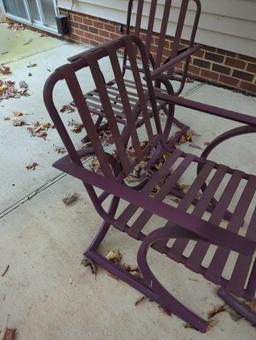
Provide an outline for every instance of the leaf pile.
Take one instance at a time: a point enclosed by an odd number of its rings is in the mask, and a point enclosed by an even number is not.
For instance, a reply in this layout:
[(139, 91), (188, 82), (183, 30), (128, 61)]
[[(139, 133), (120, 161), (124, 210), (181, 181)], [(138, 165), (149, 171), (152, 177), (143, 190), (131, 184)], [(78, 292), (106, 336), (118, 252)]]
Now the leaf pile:
[(108, 250), (107, 254), (105, 256), (106, 259), (116, 264), (120, 264), (123, 256), (121, 252), (119, 251), (121, 250)]
[(23, 24), (19, 23), (9, 23), (8, 25), (8, 29), (10, 29), (14, 31), (18, 31), (25, 30), (25, 26)]
[(29, 133), (30, 133), (32, 137), (39, 137), (44, 139), (45, 140), (48, 134), (47, 132), (50, 128), (54, 128), (54, 126), (50, 123), (41, 123), (37, 121), (33, 125), (33, 127), (28, 127), (27, 129)]
[(25, 87), (22, 87), (19, 89), (16, 88), (15, 83), (16, 82), (8, 80), (6, 81), (0, 80), (0, 101), (4, 99), (16, 98), (20, 98), (22, 96), (27, 96), (29, 95), (28, 91), (28, 87), (24, 88)]

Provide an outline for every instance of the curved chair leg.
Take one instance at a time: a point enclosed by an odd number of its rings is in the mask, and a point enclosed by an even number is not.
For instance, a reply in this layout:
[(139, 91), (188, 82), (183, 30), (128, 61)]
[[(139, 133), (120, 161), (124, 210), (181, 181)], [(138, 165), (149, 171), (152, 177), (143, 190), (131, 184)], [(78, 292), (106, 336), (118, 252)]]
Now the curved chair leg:
[(170, 228), (163, 227), (153, 232), (145, 238), (140, 247), (138, 252), (137, 259), (139, 267), (144, 278), (150, 289), (159, 297), (158, 301), (162, 307), (170, 311), (183, 320), (191, 325), (196, 329), (202, 332), (206, 332), (208, 327), (208, 322), (197, 315), (190, 310), (171, 295), (161, 284), (156, 278), (153, 274), (147, 262), (147, 253), (150, 247), (157, 242), (165, 240), (169, 240), (171, 238), (181, 237), (184, 238), (191, 237), (191, 235), (186, 234), (174, 227)]
[(242, 316), (247, 320), (252, 323), (253, 326), (256, 326), (256, 312), (252, 310), (247, 306), (243, 303), (242, 303), (231, 294), (224, 289), (225, 288), (221, 288), (218, 290), (218, 294), (224, 301), (224, 302), (234, 309), (236, 312)]

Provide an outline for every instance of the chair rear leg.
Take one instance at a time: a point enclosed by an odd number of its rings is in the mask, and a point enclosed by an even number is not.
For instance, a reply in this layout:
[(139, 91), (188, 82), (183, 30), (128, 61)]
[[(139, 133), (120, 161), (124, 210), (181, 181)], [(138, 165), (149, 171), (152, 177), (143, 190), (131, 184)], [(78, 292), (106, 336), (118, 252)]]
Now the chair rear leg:
[(253, 326), (256, 326), (256, 312), (251, 309), (243, 303), (241, 302), (231, 294), (224, 289), (225, 288), (220, 288), (218, 291), (218, 296), (222, 298), (224, 302), (234, 309), (236, 312), (242, 316), (247, 320), (252, 323)]

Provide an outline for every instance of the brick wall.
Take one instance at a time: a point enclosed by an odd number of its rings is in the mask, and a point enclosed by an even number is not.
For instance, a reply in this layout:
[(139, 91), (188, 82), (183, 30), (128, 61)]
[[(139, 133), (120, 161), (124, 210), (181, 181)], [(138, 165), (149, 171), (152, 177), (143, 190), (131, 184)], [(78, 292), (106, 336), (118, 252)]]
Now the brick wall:
[[(189, 75), (194, 78), (221, 86), (239, 90), (246, 93), (256, 95), (256, 58), (254, 58), (239, 54), (208, 46), (202, 45), (202, 49), (196, 52), (192, 58), (189, 70)], [(68, 11), (62, 9), (61, 12), (69, 16), (70, 32), (69, 37), (72, 41), (94, 45), (100, 44), (117, 37), (121, 35), (120, 28), (120, 24), (76, 12)], [(166, 43), (164, 53), (164, 57), (169, 57), (172, 45), (172, 38), (170, 37)], [(157, 33), (153, 40), (152, 50), (156, 49), (158, 37)], [(175, 69), (179, 72), (182, 68), (182, 63)], [(182, 41), (182, 47), (186, 47), (186, 41)], [(146, 37), (146, 33), (142, 33), (142, 39)]]

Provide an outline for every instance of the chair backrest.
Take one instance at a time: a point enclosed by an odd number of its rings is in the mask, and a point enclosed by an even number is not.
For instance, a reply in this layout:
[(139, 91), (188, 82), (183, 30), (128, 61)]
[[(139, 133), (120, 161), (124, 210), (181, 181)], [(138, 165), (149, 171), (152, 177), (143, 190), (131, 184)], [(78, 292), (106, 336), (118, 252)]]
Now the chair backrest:
[[(165, 48), (171, 48), (171, 53), (168, 57), (173, 58), (177, 56), (182, 46), (182, 35), (184, 31), (184, 26), (189, 6), (194, 4), (195, 8), (189, 12), (189, 32), (187, 32), (187, 40), (189, 40), (189, 47), (193, 46), (201, 12), (201, 5), (200, 0), (153, 0), (149, 1), (141, 0), (129, 0), (127, 20), (127, 34), (131, 34), (134, 26), (134, 33), (144, 41), (146, 48), (154, 67), (159, 67), (163, 61), (164, 57), (167, 58), (165, 52)], [(172, 46), (167, 40), (168, 35), (174, 36)], [(135, 15), (133, 15), (133, 7), (135, 10)], [(157, 33), (157, 36), (153, 33)]]
[[(105, 113), (107, 121), (113, 137), (113, 141), (115, 145), (117, 156), (121, 164), (124, 175), (128, 175), (135, 165), (129, 158), (126, 151), (129, 142), (134, 148), (136, 156), (136, 163), (140, 161), (150, 149), (154, 147), (162, 134), (159, 117), (157, 113), (156, 102), (148, 65), (147, 54), (143, 43), (136, 36), (125, 36), (114, 40), (84, 53), (80, 59), (70, 64), (64, 65), (56, 70), (48, 79), (44, 88), (44, 98), (45, 104), (52, 119), (72, 160), (81, 166), (79, 154), (75, 147), (71, 137), (54, 103), (53, 97), (53, 93), (55, 86), (60, 80), (64, 80), (75, 103), (81, 120), (91, 143), (103, 174), (108, 177), (113, 177), (113, 172), (107, 156), (102, 145), (99, 134), (96, 128), (76, 73), (85, 69), (89, 70), (94, 81), (95, 87), (98, 92), (102, 107)], [(111, 65), (112, 70), (115, 77), (120, 95), (122, 108), (127, 120), (127, 125), (120, 132), (112, 107), (110, 95), (107, 90), (107, 83), (103, 75), (101, 61), (102, 58), (107, 58)], [(128, 96), (126, 84), (124, 80), (118, 54), (119, 51), (125, 52), (132, 67), (132, 74), (138, 96), (138, 101), (133, 109)], [(136, 126), (136, 121), (139, 114), (143, 117), (144, 138), (150, 142), (147, 147), (141, 147), (141, 141)], [(140, 51), (140, 58), (144, 71), (143, 76), (140, 72), (137, 62), (137, 52)], [(153, 111), (153, 118), (150, 117), (149, 109)], [(145, 77), (146, 83), (142, 78)]]

